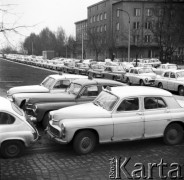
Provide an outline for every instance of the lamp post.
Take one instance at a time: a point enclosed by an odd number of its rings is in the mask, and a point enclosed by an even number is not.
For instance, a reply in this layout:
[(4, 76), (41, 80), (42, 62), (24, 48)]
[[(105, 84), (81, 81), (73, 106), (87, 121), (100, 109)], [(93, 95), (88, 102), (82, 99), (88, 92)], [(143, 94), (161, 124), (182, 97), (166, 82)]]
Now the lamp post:
[(128, 12), (122, 9), (120, 9), (118, 8), (117, 10), (124, 12), (128, 15), (129, 20), (128, 24), (129, 22), (129, 26), (128, 37), (128, 62), (130, 62), (130, 16)]
[(83, 30), (82, 32), (82, 57), (81, 55), (82, 59), (82, 63), (83, 61), (83, 53), (84, 45), (83, 42), (84, 44), (83, 40), (84, 36), (83, 38)]

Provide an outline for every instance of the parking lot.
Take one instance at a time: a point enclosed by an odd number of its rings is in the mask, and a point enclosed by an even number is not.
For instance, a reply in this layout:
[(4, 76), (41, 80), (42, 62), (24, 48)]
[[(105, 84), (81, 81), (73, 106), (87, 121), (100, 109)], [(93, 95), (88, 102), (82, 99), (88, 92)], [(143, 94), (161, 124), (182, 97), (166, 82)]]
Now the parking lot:
[[(39, 127), (41, 138), (33, 147), (27, 149), (22, 157), (11, 159), (4, 159), (0, 157), (0, 179), (5, 180), (14, 179), (21, 180), (35, 180), (50, 179), (54, 180), (75, 179), (111, 179), (109, 178), (118, 179), (126, 179), (131, 177), (133, 171), (141, 167), (143, 169), (138, 171), (139, 179), (147, 179), (151, 178), (156, 180), (161, 178), (168, 179), (176, 177), (178, 179), (183, 179), (184, 175), (184, 140), (182, 144), (174, 146), (166, 146), (161, 138), (148, 140), (129, 142), (99, 145), (92, 154), (80, 156), (76, 155), (70, 146), (65, 146), (57, 144), (48, 139), (41, 127)], [(23, 85), (38, 84), (48, 75), (57, 72), (45, 70), (3, 60), (0, 60), (0, 90), (1, 96), (6, 96), (6, 92), (10, 87)], [(152, 174), (150, 174), (150, 164), (157, 164), (152, 169)], [(126, 158), (130, 159), (125, 166), (121, 166), (124, 162)], [(159, 169), (161, 162), (163, 162), (163, 172)], [(180, 99), (184, 99), (182, 97), (175, 96)], [(113, 158), (118, 161), (113, 162)]]

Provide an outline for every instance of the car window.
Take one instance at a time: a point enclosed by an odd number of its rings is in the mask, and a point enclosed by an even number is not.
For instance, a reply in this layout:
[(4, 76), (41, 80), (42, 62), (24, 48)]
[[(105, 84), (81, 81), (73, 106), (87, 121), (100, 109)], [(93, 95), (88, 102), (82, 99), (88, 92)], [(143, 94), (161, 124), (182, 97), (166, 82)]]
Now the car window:
[(132, 111), (140, 109), (139, 108), (139, 99), (137, 98), (127, 98), (129, 99), (124, 99), (121, 103), (117, 109), (117, 111)]
[(99, 94), (98, 87), (96, 86), (87, 86), (89, 87), (85, 87), (81, 94), (81, 96), (97, 96)]
[(175, 78), (175, 74), (171, 72), (170, 74), (170, 78)]
[(169, 77), (169, 72), (166, 72), (164, 75), (164, 77)]
[(15, 122), (15, 118), (11, 115), (7, 113), (3, 112), (0, 112), (0, 124), (2, 125), (9, 124), (13, 124)]
[(130, 73), (133, 73), (134, 69), (132, 69), (131, 68)]
[(59, 80), (59, 82), (58, 80), (54, 86), (54, 89), (67, 88), (69, 86), (70, 82), (70, 80)]
[(167, 106), (163, 99), (159, 97), (148, 97), (144, 98), (144, 108), (147, 109), (155, 109), (162, 108), (166, 108)]

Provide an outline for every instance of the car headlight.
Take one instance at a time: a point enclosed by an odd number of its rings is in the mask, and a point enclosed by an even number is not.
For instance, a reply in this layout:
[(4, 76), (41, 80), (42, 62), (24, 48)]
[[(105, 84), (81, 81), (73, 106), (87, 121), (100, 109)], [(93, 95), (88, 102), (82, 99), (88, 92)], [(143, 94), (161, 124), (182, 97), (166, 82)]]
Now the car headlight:
[(62, 122), (61, 127), (61, 138), (65, 138), (66, 132), (64, 124)]

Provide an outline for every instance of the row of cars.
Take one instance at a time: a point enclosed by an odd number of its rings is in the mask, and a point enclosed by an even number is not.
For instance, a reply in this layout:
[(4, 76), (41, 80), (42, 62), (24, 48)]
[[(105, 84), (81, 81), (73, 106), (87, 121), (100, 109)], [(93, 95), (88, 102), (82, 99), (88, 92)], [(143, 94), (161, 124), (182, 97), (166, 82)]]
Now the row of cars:
[[(8, 98), (1, 101), (10, 105), (0, 107), (1, 112), (15, 118), (7, 118), (6, 123), (0, 126), (0, 130), (1, 134), (0, 143), (1, 152), (4, 157), (14, 157), (20, 154), (24, 146), (28, 146), (34, 142), (39, 138), (38, 132), (32, 122), (37, 123), (42, 123), (47, 133), (48, 137), (61, 144), (66, 144), (71, 143), (77, 154), (87, 154), (93, 151), (97, 144), (140, 139), (163, 137), (165, 143), (171, 145), (179, 144), (183, 141), (184, 133), (184, 101), (176, 100), (170, 92), (157, 88), (152, 87), (130, 86), (117, 81), (100, 78), (87, 78), (87, 76), (83, 76), (68, 74), (54, 75), (48, 76), (39, 86), (28, 86), (11, 88), (7, 93)], [(11, 107), (11, 112), (7, 109)], [(6, 107), (6, 111), (2, 109)]]

